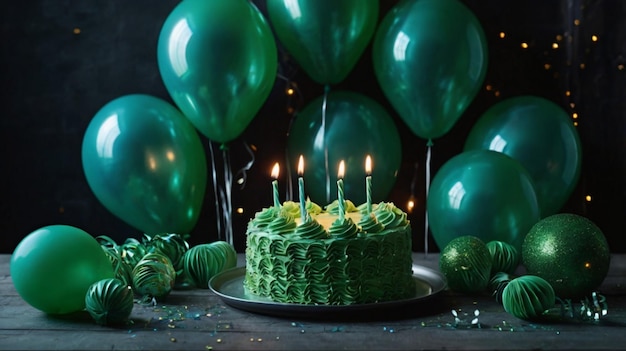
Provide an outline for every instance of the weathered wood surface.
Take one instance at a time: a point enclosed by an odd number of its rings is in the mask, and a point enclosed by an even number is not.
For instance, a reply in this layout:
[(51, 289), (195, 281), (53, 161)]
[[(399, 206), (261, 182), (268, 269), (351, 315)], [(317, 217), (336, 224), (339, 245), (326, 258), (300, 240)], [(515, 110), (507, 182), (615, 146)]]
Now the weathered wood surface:
[[(608, 314), (597, 322), (566, 318), (549, 323), (533, 323), (516, 318), (507, 313), (490, 295), (466, 296), (446, 291), (428, 302), (391, 314), (376, 313), (356, 316), (333, 316), (322, 319), (311, 319), (306, 316), (276, 317), (251, 313), (228, 306), (219, 297), (204, 289), (176, 291), (155, 306), (135, 305), (132, 315), (132, 325), (114, 328), (96, 325), (86, 312), (62, 318), (50, 317), (26, 304), (15, 291), (9, 272), (9, 255), (0, 255), (0, 349), (7, 350), (290, 350), (539, 350), (605, 350), (626, 349), (626, 255), (613, 255), (610, 272), (599, 290), (606, 297), (609, 306)], [(436, 268), (438, 256), (434, 254), (415, 253), (415, 264)], [(474, 311), (479, 310), (479, 328), (454, 324), (453, 308), (468, 323), (474, 316)]]

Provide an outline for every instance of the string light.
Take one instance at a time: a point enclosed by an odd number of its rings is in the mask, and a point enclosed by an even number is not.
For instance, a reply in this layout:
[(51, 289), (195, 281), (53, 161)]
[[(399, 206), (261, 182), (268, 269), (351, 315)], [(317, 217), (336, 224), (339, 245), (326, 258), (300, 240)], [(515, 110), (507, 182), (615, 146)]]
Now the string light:
[(552, 47), (553, 49), (557, 49), (559, 48), (559, 44), (555, 42), (553, 44), (552, 42)]
[(236, 211), (238, 214), (242, 214), (244, 213), (244, 209), (241, 207), (240, 207), (236, 209)]
[(592, 35), (591, 39), (593, 42), (597, 42), (598, 40), (598, 36), (594, 35)]
[(521, 48), (523, 49), (527, 49), (529, 47), (528, 43), (524, 42), (521, 43)]
[(585, 201), (590, 202), (591, 202), (592, 198), (591, 195), (586, 195), (585, 197)]
[(74, 28), (73, 30), (73, 34), (77, 35), (81, 33), (81, 29), (79, 28)]
[(500, 32), (499, 35), (500, 38), (503, 39), (504, 39), (506, 35), (505, 32)]

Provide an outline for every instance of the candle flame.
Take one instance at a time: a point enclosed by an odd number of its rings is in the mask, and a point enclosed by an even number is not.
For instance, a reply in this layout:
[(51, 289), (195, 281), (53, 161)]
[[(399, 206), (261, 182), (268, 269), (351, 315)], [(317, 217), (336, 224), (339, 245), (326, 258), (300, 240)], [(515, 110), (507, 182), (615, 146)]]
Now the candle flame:
[(271, 173), (271, 177), (275, 179), (278, 179), (279, 175), (279, 163), (275, 163), (272, 169)]
[(370, 155), (367, 155), (365, 163), (365, 167), (366, 173), (367, 175), (371, 175), (372, 171), (372, 161)]
[(300, 155), (298, 165), (297, 171), (299, 176), (302, 176), (304, 171), (304, 164), (303, 157), (304, 156)]
[(343, 160), (342, 160), (339, 165), (338, 176), (339, 180), (340, 179), (344, 178), (345, 172), (345, 164)]

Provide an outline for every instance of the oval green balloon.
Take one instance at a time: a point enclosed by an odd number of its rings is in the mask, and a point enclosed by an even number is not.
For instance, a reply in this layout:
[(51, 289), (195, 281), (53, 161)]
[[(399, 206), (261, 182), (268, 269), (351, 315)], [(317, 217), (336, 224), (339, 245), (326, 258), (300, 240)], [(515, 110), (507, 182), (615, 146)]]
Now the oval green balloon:
[(526, 170), (515, 160), (504, 154), (489, 150), (473, 150), (460, 153), (449, 160), (438, 170), (432, 181), (427, 200), (427, 212), (432, 235), (438, 247), (443, 248), (453, 239), (460, 236), (471, 235), (478, 237), (485, 242), (497, 240), (512, 244), (519, 253), (527, 231), (539, 220), (539, 208), (532, 180)]
[(560, 210), (574, 190), (580, 176), (582, 151), (579, 136), (569, 116), (561, 107), (546, 99), (535, 96), (520, 96), (505, 100), (489, 108), (479, 119), (469, 133), (465, 145), (465, 150), (487, 149), (504, 153), (520, 162), (529, 172), (534, 182), (542, 217), (554, 214)]
[(374, 39), (372, 55), (375, 75), (385, 95), (400, 116), (415, 135), (427, 139), (434, 139), (447, 133), (455, 124), (479, 91), (486, 73), (488, 56), (486, 38), (479, 21), (467, 7), (457, 0), (403, 0), (393, 7), (380, 24)]
[(378, 20), (379, 6), (379, 0), (339, 0), (267, 0), (267, 8), (270, 21), (280, 41), (303, 69), (312, 79), (321, 84), (335, 84), (343, 81), (353, 68), (361, 56), (374, 34)]
[(112, 213), (130, 225), (148, 234), (155, 234), (167, 232), (188, 233), (194, 228), (198, 220), (205, 194), (207, 179), (207, 162), (203, 145), (196, 130), (175, 107), (163, 100), (149, 95), (136, 94), (119, 97), (103, 106), (92, 119), (83, 137), (82, 152), (82, 165), (88, 184), (99, 201)]
[(78, 228), (67, 225), (50, 225), (35, 230), (22, 239), (13, 252), (10, 263), (10, 271), (14, 286), (19, 295), (29, 304), (33, 307), (49, 314), (65, 314), (80, 311), (85, 308), (85, 296), (90, 286), (100, 280), (114, 277), (114, 272), (110, 262), (104, 251), (96, 239), (86, 232)]
[(287, 149), (295, 169), (300, 155), (304, 157), (305, 168), (304, 175), (306, 195), (313, 201), (323, 206), (337, 199), (337, 185), (338, 165), (342, 159), (345, 163), (344, 190), (345, 198), (357, 205), (366, 202), (365, 161), (368, 154), (372, 159), (372, 202), (379, 202), (385, 199), (395, 184), (396, 174), (401, 164), (402, 152), (399, 134), (392, 118), (378, 102), (364, 95), (348, 91), (332, 91), (327, 94), (325, 120), (323, 116), (324, 96), (316, 98), (297, 114), (288, 138)]
[(244, 131), (262, 106), (272, 90), (277, 71), (277, 48), (271, 28), (259, 10), (246, 0), (186, 0), (180, 2), (169, 15), (162, 27), (158, 41), (157, 56), (159, 69), (166, 88), (178, 107), (200, 132), (212, 141), (223, 143), (233, 140)]

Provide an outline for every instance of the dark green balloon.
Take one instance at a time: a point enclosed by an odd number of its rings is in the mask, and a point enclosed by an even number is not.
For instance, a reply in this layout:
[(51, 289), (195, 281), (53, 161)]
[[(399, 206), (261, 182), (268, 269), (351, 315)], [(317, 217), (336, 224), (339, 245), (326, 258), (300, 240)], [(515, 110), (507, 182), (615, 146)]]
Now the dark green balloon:
[(489, 283), (492, 264), (491, 256), (484, 242), (476, 236), (467, 235), (458, 237), (450, 241), (440, 253), (439, 264), (440, 270), (446, 279), (447, 285), (451, 290), (462, 293), (474, 293), (483, 292), (487, 287)]
[(465, 144), (465, 150), (488, 149), (504, 153), (520, 162), (528, 171), (534, 182), (542, 218), (558, 212), (570, 196), (579, 179), (582, 153), (579, 137), (572, 121), (564, 109), (549, 100), (534, 96), (520, 96), (505, 100), (489, 108), (480, 118), (471, 130)]
[(555, 292), (550, 283), (540, 277), (532, 275), (524, 275), (511, 280), (505, 287), (502, 292), (502, 303), (505, 311), (519, 318), (527, 320), (535, 320), (555, 305), (556, 296)]
[[(337, 199), (337, 182), (338, 166), (341, 160), (345, 160), (344, 196), (358, 206), (366, 201), (365, 162), (367, 154), (372, 157), (372, 199), (374, 203), (385, 200), (395, 183), (397, 173), (401, 163), (402, 152), (399, 134), (393, 120), (386, 110), (376, 101), (364, 95), (348, 91), (331, 91), (327, 95), (325, 125), (323, 123), (323, 96), (312, 101), (296, 115), (288, 140), (287, 149), (295, 170), (299, 155), (303, 155), (305, 166), (304, 177), (306, 195), (314, 202), (324, 205)], [(328, 155), (328, 168), (326, 164), (326, 151)]]
[(82, 165), (89, 186), (102, 205), (119, 218), (144, 233), (153, 234), (168, 232), (188, 233), (195, 227), (204, 199), (207, 180), (207, 161), (202, 143), (196, 130), (174, 106), (159, 98), (147, 95), (135, 94), (120, 97), (109, 102), (96, 113), (84, 134), (82, 146)]
[(579, 215), (568, 213), (561, 213), (544, 218), (533, 226), (528, 233), (523, 243), (522, 252), (522, 262), (529, 274), (540, 276), (549, 282), (554, 289), (557, 296), (561, 298), (581, 298), (593, 292), (603, 281), (607, 275), (610, 263), (610, 250), (604, 234), (591, 220)]
[(203, 135), (214, 142), (225, 143), (238, 137), (246, 128), (262, 106), (272, 90), (277, 71), (277, 48), (270, 26), (258, 9), (247, 0), (186, 0), (180, 2), (169, 15), (161, 29), (157, 49), (158, 66), (164, 83), (171, 97), (183, 113)]
[(487, 150), (473, 150), (460, 153), (449, 160), (437, 171), (431, 184), (427, 201), (427, 212), (432, 235), (438, 247), (443, 248), (454, 238), (464, 235), (474, 235), (486, 242), (497, 240), (509, 243), (521, 252), (522, 243), (527, 232), (539, 219), (539, 209), (532, 181), (527, 171), (516, 161), (508, 156), (498, 152)]
[(278, 38), (287, 50), (310, 77), (317, 82), (323, 84), (335, 84), (344, 80), (354, 67), (373, 36), (377, 25), (379, 9), (379, 0), (373, 0), (267, 0), (267, 9), (269, 18)]
[(486, 75), (488, 56), (486, 38), (479, 21), (467, 7), (457, 0), (402, 0), (384, 18), (378, 27), (373, 46), (373, 58), (374, 72), (385, 95), (406, 124), (415, 135), (427, 139), (434, 139), (447, 133), (455, 124), (479, 91)]

